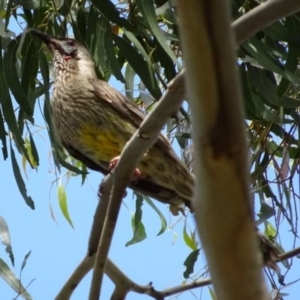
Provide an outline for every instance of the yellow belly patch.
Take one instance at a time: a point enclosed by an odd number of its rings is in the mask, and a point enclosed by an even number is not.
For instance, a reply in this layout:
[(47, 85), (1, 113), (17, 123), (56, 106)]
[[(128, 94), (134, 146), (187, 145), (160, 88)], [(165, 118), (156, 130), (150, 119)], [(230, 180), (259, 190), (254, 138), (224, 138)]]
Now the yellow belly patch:
[(80, 130), (79, 138), (79, 142), (95, 160), (109, 162), (113, 158), (119, 155), (124, 147), (127, 141), (126, 137), (124, 137), (118, 133), (110, 127), (102, 127), (86, 126)]

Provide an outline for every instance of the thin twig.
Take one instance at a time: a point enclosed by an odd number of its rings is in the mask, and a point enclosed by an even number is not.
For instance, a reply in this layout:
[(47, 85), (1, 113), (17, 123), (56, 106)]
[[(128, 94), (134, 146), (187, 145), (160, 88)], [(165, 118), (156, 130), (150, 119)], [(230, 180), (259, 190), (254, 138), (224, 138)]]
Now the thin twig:
[(300, 247), (299, 247), (295, 249), (294, 249), (279, 255), (279, 257), (278, 261), (282, 261), (296, 256), (300, 254)]
[[(177, 294), (188, 290), (197, 288), (212, 284), (211, 279), (209, 278), (201, 280), (186, 284), (184, 284), (160, 291), (156, 291), (151, 285), (142, 286), (134, 282), (130, 279), (108, 258), (106, 265), (105, 272), (110, 279), (115, 284), (116, 288), (112, 297), (112, 300), (114, 295), (126, 294), (130, 291), (135, 292), (141, 294), (147, 294), (155, 299), (159, 299), (159, 297), (165, 297)], [(65, 300), (70, 298), (73, 292), (80, 282), (93, 267), (95, 260), (95, 255), (90, 257), (88, 254), (78, 266), (65, 284), (55, 299), (58, 300)], [(300, 247), (284, 253), (280, 255), (277, 261), (278, 262), (288, 259), (300, 254)]]

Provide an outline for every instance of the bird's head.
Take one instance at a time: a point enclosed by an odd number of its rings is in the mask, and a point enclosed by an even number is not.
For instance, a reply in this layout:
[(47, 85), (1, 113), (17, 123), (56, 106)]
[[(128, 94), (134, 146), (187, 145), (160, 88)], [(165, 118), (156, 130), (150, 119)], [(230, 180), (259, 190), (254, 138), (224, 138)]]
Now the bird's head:
[(53, 37), (35, 29), (30, 29), (31, 34), (32, 33), (44, 42), (47, 46), (51, 53), (53, 57), (54, 66), (54, 70), (56, 77), (61, 72), (71, 72), (69, 73), (79, 72), (79, 74), (83, 74), (86, 78), (95, 78), (96, 76), (94, 68), (95, 67), (94, 62), (91, 56), (86, 48), (82, 44), (71, 38), (61, 38)]

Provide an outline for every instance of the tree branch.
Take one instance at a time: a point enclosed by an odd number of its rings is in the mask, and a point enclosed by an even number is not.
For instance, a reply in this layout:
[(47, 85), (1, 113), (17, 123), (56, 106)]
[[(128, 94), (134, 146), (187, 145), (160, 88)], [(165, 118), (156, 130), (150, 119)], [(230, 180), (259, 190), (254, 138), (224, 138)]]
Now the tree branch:
[[(108, 258), (106, 265), (105, 273), (112, 281), (116, 286), (116, 288), (113, 294), (111, 299), (114, 300), (114, 297), (127, 294), (130, 291), (135, 292), (141, 294), (146, 294), (150, 296), (155, 299), (163, 299), (166, 297), (180, 293), (188, 290), (197, 288), (213, 284), (210, 278), (205, 279), (186, 284), (184, 284), (160, 291), (156, 291), (151, 285), (144, 286), (137, 284), (130, 279)], [(87, 255), (83, 260), (77, 267), (73, 273), (63, 287), (60, 292), (55, 299), (58, 300), (65, 300), (70, 298), (73, 292), (80, 282), (93, 267), (95, 260), (95, 255), (91, 256)], [(300, 248), (297, 248), (290, 251), (280, 254), (277, 262), (288, 259), (300, 254)]]
[(235, 34), (236, 44), (239, 45), (247, 39), (266, 27), (276, 21), (282, 18), (293, 14), (300, 10), (300, 0), (269, 0), (266, 2), (264, 2), (255, 8), (245, 14), (241, 17), (236, 20), (232, 23), (232, 28)]
[(262, 272), (262, 264), (259, 256), (257, 238), (254, 229), (254, 220), (251, 205), (248, 178), (247, 151), (242, 104), (241, 90), (236, 69), (235, 55), (234, 51), (235, 45), (230, 24), (229, 2), (225, 0), (198, 1), (194, 0), (177, 1), (183, 52), (186, 65), (186, 82), (192, 114), (193, 137), (195, 152), (194, 156), (196, 177), (194, 205), (198, 228), (203, 247), (205, 251), (217, 298), (226, 300), (237, 299), (251, 300), (256, 299), (268, 299)]

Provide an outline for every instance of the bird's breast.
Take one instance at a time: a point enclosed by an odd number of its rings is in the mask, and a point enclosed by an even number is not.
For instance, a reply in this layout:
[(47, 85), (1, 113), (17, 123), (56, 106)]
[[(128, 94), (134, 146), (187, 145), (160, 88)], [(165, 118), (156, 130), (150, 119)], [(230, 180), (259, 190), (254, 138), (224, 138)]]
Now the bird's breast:
[(105, 161), (109, 162), (113, 158), (119, 155), (126, 143), (136, 130), (129, 122), (123, 119), (111, 108), (103, 105), (94, 98), (94, 94), (90, 91), (82, 89), (81, 91), (74, 89), (72, 90), (55, 86), (53, 93), (53, 98), (51, 103), (54, 122), (57, 132), (62, 142), (72, 146), (85, 154), (94, 160)]

